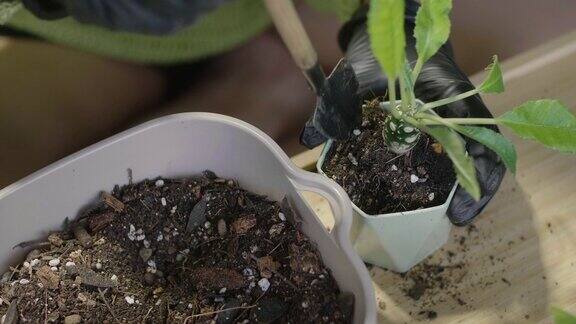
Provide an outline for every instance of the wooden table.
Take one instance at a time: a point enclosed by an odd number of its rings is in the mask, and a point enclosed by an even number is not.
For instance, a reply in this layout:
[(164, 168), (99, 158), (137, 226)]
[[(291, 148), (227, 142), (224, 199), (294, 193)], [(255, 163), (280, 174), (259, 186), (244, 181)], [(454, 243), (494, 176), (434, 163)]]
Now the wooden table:
[[(468, 251), (460, 252), (457, 238), (468, 235), (465, 228), (453, 228), (453, 237), (444, 249), (431, 258), (438, 258), (448, 250), (457, 252), (456, 259), (466, 261), (463, 277), (455, 289), (466, 305), (461, 305), (447, 292), (440, 293), (433, 298), (439, 303), (430, 307), (407, 297), (398, 275), (377, 267), (371, 267), (370, 271), (376, 292), (380, 322), (409, 323), (424, 320), (418, 313), (423, 310), (433, 309), (439, 316), (432, 322), (443, 323), (492, 323), (551, 322), (550, 307), (556, 306), (576, 314), (576, 157), (555, 153), (532, 142), (523, 141), (504, 132), (515, 144), (519, 155), (517, 176), (507, 175), (499, 192), (475, 223), (478, 229), (477, 238), (468, 244)], [(484, 100), (496, 116), (529, 99), (556, 98), (567, 104), (576, 114), (576, 33), (572, 33), (506, 61), (503, 65), (506, 87), (505, 94), (485, 96)], [(328, 227), (333, 223), (328, 203), (316, 194), (306, 193), (306, 197)], [(313, 170), (320, 150), (316, 148), (293, 157), (293, 161), (303, 169)], [(471, 78), (476, 84), (483, 78), (480, 74)]]

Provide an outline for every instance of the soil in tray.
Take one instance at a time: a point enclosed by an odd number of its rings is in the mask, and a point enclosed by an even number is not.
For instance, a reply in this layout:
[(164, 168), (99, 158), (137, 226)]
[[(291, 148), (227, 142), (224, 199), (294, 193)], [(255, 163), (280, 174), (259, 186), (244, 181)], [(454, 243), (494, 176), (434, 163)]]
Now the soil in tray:
[(47, 240), (33, 243), (34, 248), (23, 262), (6, 273), (0, 285), (0, 315), (5, 314), (7, 319), (19, 318), (20, 322), (111, 323), (120, 322), (179, 323), (223, 323), (320, 322), (349, 323), (353, 307), (353, 296), (339, 291), (337, 284), (313, 244), (298, 228), (299, 220), (286, 199), (280, 204), (240, 188), (236, 182), (218, 177), (207, 170), (202, 176), (178, 180), (160, 179), (117, 188), (110, 194), (103, 193), (100, 203), (84, 212), (64, 230), (50, 235)]
[(407, 211), (440, 205), (445, 202), (456, 180), (452, 164), (442, 147), (426, 134), (422, 134), (415, 147), (406, 154), (398, 155), (389, 150), (384, 143), (382, 136), (384, 124), (385, 113), (374, 100), (363, 107), (363, 120), (361, 125), (348, 140), (336, 142), (328, 152), (323, 167), (324, 172), (344, 188), (354, 203), (365, 212), (372, 215)]

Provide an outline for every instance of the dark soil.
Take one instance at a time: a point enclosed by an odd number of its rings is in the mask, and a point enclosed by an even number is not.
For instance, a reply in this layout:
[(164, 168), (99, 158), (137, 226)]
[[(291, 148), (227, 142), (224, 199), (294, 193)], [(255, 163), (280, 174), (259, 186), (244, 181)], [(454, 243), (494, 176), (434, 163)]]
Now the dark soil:
[(329, 151), (323, 169), (326, 174), (340, 184), (346, 191), (354, 203), (365, 212), (369, 214), (379, 214), (408, 211), (440, 205), (445, 202), (456, 180), (451, 161), (443, 151), (441, 145), (435, 142), (430, 136), (423, 134), (414, 148), (404, 155), (398, 155), (388, 150), (383, 141), (382, 134), (386, 113), (373, 102), (365, 105), (362, 125), (348, 140), (336, 142)]
[(35, 248), (24, 261), (6, 273), (0, 282), (0, 314), (6, 314), (8, 319), (19, 318), (20, 322), (111, 323), (120, 322), (179, 323), (298, 323), (307, 322), (346, 323), (351, 321), (353, 297), (340, 291), (329, 270), (324, 266), (316, 248), (298, 228), (298, 218), (285, 199), (281, 204), (242, 189), (234, 181), (218, 178), (209, 171), (198, 177), (176, 180), (160, 179), (117, 188), (110, 194), (103, 194), (101, 202), (82, 213), (76, 221), (69, 223), (65, 230), (51, 234), (48, 239), (33, 243)]

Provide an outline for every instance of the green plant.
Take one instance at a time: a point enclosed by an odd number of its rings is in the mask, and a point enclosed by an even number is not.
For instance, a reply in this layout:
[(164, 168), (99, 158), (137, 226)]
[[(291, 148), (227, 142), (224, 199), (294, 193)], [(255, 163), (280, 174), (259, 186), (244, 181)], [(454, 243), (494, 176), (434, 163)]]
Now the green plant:
[(552, 309), (552, 313), (554, 318), (554, 323), (557, 324), (576, 324), (576, 316), (573, 315), (565, 311), (558, 308), (553, 307)]
[(368, 18), (368, 28), (373, 52), (383, 71), (388, 77), (388, 95), (390, 103), (383, 133), (384, 141), (391, 150), (399, 154), (405, 153), (413, 147), (422, 132), (428, 133), (442, 145), (453, 163), (459, 184), (477, 200), (481, 195), (472, 158), (466, 154), (465, 146), (460, 135), (466, 136), (485, 145), (499, 155), (509, 170), (515, 172), (517, 156), (513, 144), (500, 134), (487, 128), (474, 125), (497, 125), (506, 127), (522, 138), (535, 140), (550, 148), (569, 153), (576, 153), (576, 118), (559, 101), (547, 99), (529, 101), (496, 118), (442, 118), (435, 113), (435, 108), (481, 93), (499, 93), (504, 91), (504, 84), (497, 56), (493, 57), (492, 63), (488, 66), (486, 79), (476, 88), (456, 96), (418, 105), (414, 92), (415, 82), (425, 62), (431, 58), (448, 39), (450, 31), (450, 20), (449, 15), (452, 5), (451, 0), (422, 0), (416, 19), (414, 33), (418, 58), (413, 67), (406, 60), (405, 47), (406, 41), (404, 31), (404, 0), (372, 0)]

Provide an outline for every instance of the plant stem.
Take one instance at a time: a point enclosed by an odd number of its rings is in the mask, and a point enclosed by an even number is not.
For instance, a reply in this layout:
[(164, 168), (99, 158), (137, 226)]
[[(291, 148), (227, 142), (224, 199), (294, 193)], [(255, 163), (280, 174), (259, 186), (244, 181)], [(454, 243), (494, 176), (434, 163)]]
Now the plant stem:
[(399, 79), (401, 94), (401, 110), (405, 113), (409, 112), (408, 111), (410, 101), (408, 92), (407, 91), (405, 82), (404, 75), (400, 75)]
[(420, 72), (422, 68), (424, 63), (420, 56), (419, 56), (414, 67), (412, 74), (412, 79), (414, 83), (415, 83)]
[(391, 106), (391, 110), (397, 109), (396, 108), (396, 97), (395, 80), (389, 80), (388, 82), (389, 98)]
[(490, 118), (442, 118), (441, 122), (435, 118), (424, 117), (422, 121), (423, 125), (447, 125), (451, 124), (460, 125), (493, 125), (497, 124), (497, 120)]
[(441, 106), (457, 101), (461, 100), (476, 94), (480, 92), (476, 88), (457, 95), (453, 97), (447, 98), (432, 102), (424, 104), (422, 107), (421, 112), (422, 112), (433, 109), (437, 107)]

